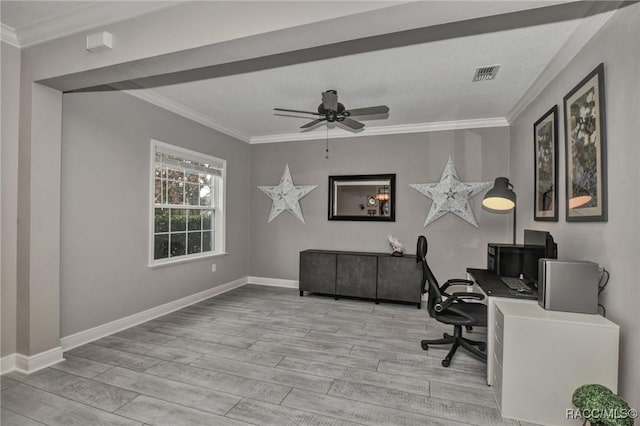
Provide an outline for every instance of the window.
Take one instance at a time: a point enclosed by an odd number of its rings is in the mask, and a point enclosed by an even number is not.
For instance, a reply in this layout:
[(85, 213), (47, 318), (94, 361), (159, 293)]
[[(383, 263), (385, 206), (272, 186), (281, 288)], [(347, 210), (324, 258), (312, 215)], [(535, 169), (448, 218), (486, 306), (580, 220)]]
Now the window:
[(223, 254), (225, 250), (225, 225), (224, 187), (226, 172), (226, 161), (221, 159), (152, 140), (151, 145), (152, 162), (151, 183), (151, 223), (150, 266), (159, 265)]

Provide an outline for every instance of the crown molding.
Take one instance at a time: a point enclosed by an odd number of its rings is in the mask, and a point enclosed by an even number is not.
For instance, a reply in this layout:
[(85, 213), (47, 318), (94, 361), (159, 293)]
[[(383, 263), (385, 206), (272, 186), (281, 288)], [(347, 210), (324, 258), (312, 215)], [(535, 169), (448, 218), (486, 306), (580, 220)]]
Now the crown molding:
[[(151, 89), (139, 89), (131, 84), (121, 83), (113, 87), (123, 92), (188, 119), (250, 144), (274, 143), (294, 141), (313, 140), (324, 139), (327, 134), (324, 130), (306, 132), (259, 136), (251, 136), (237, 129), (215, 120), (176, 101), (159, 94)], [(504, 127), (510, 124), (503, 116), (494, 118), (450, 121), (371, 127), (357, 133), (339, 128), (330, 129), (328, 133), (330, 138), (340, 138), (413, 133), (493, 127)]]
[(17, 37), (15, 29), (7, 25), (0, 23), (0, 39), (1, 41), (18, 48), (20, 48)]
[(116, 2), (104, 1), (106, 2), (93, 2), (74, 9), (64, 14), (52, 16), (39, 20), (21, 28), (16, 29), (17, 39), (20, 48), (26, 48), (55, 39), (98, 27), (133, 18), (179, 4), (179, 1), (155, 2), (123, 2), (120, 8)]
[[(337, 128), (329, 130), (328, 135), (331, 138), (339, 138), (383, 135), (417, 133), (451, 130), (496, 127), (504, 127), (510, 125), (505, 117), (495, 117), (493, 118), (449, 121), (425, 123), (398, 125), (381, 126), (365, 128), (363, 131), (356, 133)], [(322, 131), (305, 132), (250, 137), (250, 144), (274, 143), (295, 141), (324, 139), (327, 135), (326, 131)]]
[(122, 90), (123, 92), (188, 119), (247, 143), (250, 143), (251, 137), (243, 132), (213, 119), (184, 105), (169, 98), (163, 96), (150, 89), (142, 89), (140, 90)]
[[(613, 15), (619, 9), (613, 9), (584, 18), (567, 40), (560, 48), (539, 76), (516, 103), (506, 116), (508, 122), (512, 124), (543, 91), (571, 61), (588, 42), (604, 25)], [(594, 7), (598, 7), (597, 2)]]

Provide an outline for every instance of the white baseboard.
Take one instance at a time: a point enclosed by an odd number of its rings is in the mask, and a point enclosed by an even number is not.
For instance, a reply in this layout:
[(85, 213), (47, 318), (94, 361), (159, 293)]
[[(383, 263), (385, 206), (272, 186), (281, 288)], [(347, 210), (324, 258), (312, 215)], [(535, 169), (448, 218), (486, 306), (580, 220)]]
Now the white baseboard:
[(0, 358), (0, 375), (3, 375), (10, 372), (15, 370), (16, 356), (18, 354), (14, 353)]
[(62, 348), (61, 346), (33, 355), (29, 356), (17, 353), (15, 356), (15, 371), (26, 374), (30, 374), (58, 363), (64, 361)]
[(299, 289), (299, 281), (297, 280), (278, 279), (274, 278), (261, 277), (249, 276), (248, 279), (248, 283), (251, 284), (269, 286), (292, 288)]
[(242, 278), (211, 288), (171, 302), (151, 308), (147, 310), (86, 330), (61, 338), (61, 345), (63, 350), (66, 351), (123, 330), (153, 319), (170, 313), (214, 296), (242, 286), (247, 284), (248, 277), (242, 277)]

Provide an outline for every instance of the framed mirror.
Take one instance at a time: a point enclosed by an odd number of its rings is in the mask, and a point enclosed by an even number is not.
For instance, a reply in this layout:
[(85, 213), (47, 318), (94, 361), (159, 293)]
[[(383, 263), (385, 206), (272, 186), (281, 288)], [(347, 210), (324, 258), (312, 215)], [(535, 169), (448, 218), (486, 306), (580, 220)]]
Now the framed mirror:
[(395, 221), (395, 174), (377, 174), (375, 175), (357, 175), (329, 176), (329, 220), (366, 221)]

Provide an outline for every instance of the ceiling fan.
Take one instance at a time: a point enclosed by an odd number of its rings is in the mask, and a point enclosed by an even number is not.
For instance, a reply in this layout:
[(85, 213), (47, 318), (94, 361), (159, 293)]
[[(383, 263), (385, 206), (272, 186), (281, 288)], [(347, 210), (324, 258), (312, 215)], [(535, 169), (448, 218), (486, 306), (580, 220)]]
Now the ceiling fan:
[(324, 121), (331, 122), (338, 122), (354, 130), (362, 129), (365, 125), (362, 123), (351, 118), (353, 116), (359, 116), (379, 114), (385, 114), (389, 112), (389, 107), (385, 105), (374, 106), (347, 110), (343, 104), (338, 101), (337, 90), (328, 90), (322, 93), (322, 103), (317, 107), (317, 112), (278, 108), (273, 109), (277, 111), (307, 114), (311, 114), (320, 117), (300, 127), (304, 129), (312, 127)]

